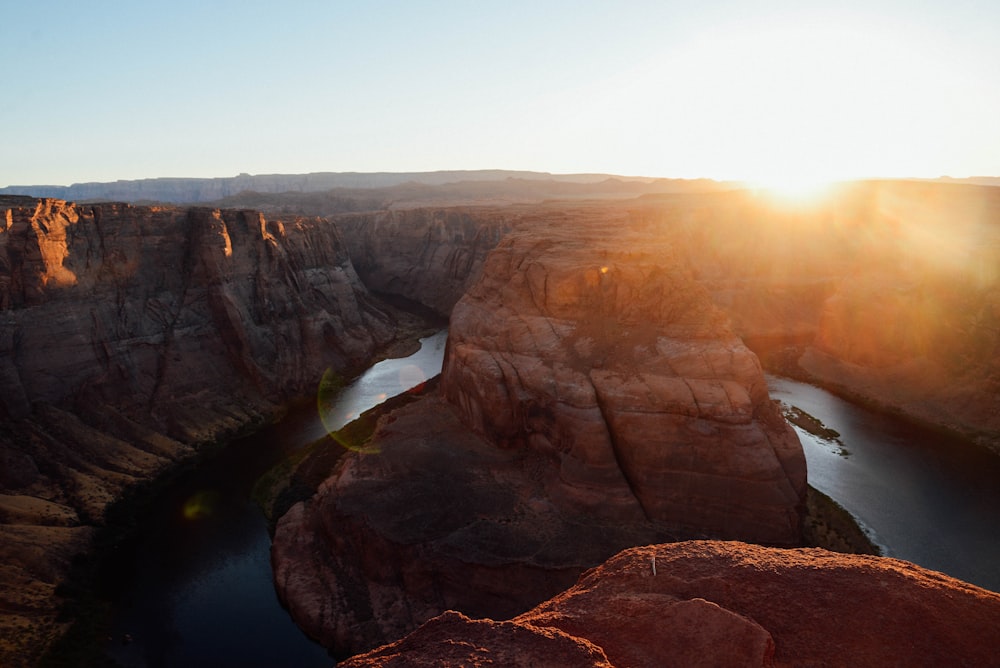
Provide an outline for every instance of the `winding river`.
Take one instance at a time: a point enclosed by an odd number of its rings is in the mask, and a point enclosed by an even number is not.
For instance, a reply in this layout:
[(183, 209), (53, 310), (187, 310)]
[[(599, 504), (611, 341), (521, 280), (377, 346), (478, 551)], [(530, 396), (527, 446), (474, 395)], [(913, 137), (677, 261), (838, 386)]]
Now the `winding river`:
[[(270, 542), (264, 518), (249, 496), (257, 478), (282, 458), (345, 423), (364, 410), (441, 372), (446, 331), (421, 340), (421, 349), (410, 357), (379, 362), (340, 394), (325, 425), (311, 406), (248, 438), (236, 442), (165, 492), (144, 522), (145, 529), (126, 544), (113, 562), (113, 633), (106, 646), (107, 656), (128, 667), (329, 666), (335, 664), (324, 649), (302, 634), (279, 603), (274, 592), (269, 558)], [(838, 441), (823, 439), (796, 427), (806, 453), (810, 483), (839, 502), (860, 521), (887, 553), (1000, 592), (1000, 458), (846, 402), (820, 389), (781, 377), (768, 377), (772, 397), (807, 412), (841, 434)]]
[(767, 377), (772, 398), (801, 409), (840, 434), (839, 442), (821, 438), (796, 427), (806, 455), (809, 483), (847, 509), (871, 535), (885, 555), (904, 559), (995, 591), (1000, 591), (1000, 458), (966, 442), (920, 428), (908, 422), (855, 405), (814, 386), (779, 377)]
[(114, 602), (112, 633), (105, 651), (122, 666), (159, 668), (313, 666), (331, 667), (335, 661), (297, 628), (275, 595), (270, 564), (270, 539), (264, 517), (250, 497), (256, 480), (281, 459), (353, 419), (361, 412), (440, 373), (446, 340), (446, 330), (421, 340), (420, 350), (407, 358), (381, 360), (341, 392), (322, 421), (314, 404), (292, 413), (278, 423), (233, 444), (178, 481), (161, 496), (143, 523), (147, 528), (127, 542), (113, 561), (114, 572), (107, 585)]

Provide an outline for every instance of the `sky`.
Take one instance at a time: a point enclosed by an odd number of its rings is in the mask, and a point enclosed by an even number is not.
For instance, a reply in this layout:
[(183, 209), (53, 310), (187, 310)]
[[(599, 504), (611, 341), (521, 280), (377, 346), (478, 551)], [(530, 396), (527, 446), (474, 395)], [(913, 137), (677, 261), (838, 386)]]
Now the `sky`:
[(0, 109), (0, 187), (162, 177), (204, 177), (325, 171), (428, 171), (448, 169), (512, 169), (774, 182), (883, 176), (912, 177), (1000, 175), (1000, 3), (994, 0), (684, 1), (470, 1), (144, 0), (0, 0), (0, 68), (4, 94)]

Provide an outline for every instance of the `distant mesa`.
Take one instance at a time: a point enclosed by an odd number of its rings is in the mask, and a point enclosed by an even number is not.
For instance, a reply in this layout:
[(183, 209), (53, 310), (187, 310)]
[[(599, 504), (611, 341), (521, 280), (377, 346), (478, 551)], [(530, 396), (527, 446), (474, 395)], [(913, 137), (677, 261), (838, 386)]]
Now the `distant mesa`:
[[(604, 174), (552, 174), (544, 172), (501, 170), (451, 170), (428, 172), (321, 172), (302, 174), (282, 174), (254, 175), (242, 173), (235, 177), (201, 178), (172, 177), (80, 183), (67, 186), (51, 185), (12, 185), (0, 189), (0, 195), (26, 195), (77, 201), (97, 200), (102, 201), (183, 203), (192, 204), (218, 201), (248, 192), (267, 194), (292, 193), (317, 193), (338, 189), (361, 190), (390, 189), (409, 184), (438, 187), (450, 184), (492, 182), (506, 185), (505, 190), (515, 193), (525, 191), (517, 198), (522, 201), (530, 193), (538, 195), (539, 185), (547, 182), (556, 186), (553, 195), (569, 186), (587, 187), (593, 194), (595, 184), (606, 182), (609, 190), (640, 193), (690, 189), (714, 189), (724, 185), (705, 179), (660, 179), (648, 177), (627, 177)], [(511, 185), (512, 180), (526, 183)]]

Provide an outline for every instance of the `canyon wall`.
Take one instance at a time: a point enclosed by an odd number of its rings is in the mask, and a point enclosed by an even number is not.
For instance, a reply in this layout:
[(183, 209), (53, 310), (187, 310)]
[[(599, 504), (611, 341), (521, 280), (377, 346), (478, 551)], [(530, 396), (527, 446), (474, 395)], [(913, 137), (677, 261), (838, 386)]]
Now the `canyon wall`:
[(378, 292), (400, 296), (422, 304), (447, 317), (456, 303), (479, 273), (486, 255), (522, 217), (513, 211), (498, 209), (430, 209), (423, 208), (337, 216), (334, 220), (343, 233), (354, 267), (368, 288)]
[(75, 553), (85, 551), (91, 527), (101, 522), (105, 507), (133, 484), (147, 480), (206, 445), (226, 438), (275, 415), (284, 401), (313, 391), (325, 369), (358, 369), (394, 335), (391, 318), (360, 284), (335, 226), (318, 219), (268, 220), (256, 212), (131, 206), (122, 204), (77, 205), (60, 200), (0, 197), (0, 479), (0, 506), (3, 594), (0, 600), (6, 643), (32, 641), (22, 627), (51, 634), (56, 602), (52, 595)]
[(832, 553), (819, 549), (778, 550), (735, 542), (697, 541), (629, 549), (586, 573), (573, 587), (512, 620), (472, 619), (452, 611), (433, 619), (404, 639), (342, 663), (345, 668), (374, 668), (386, 666), (458, 666), (496, 664), (508, 666), (596, 667), (781, 666), (983, 666), (996, 664), (1000, 595), (899, 560)]
[(693, 278), (683, 251), (671, 240), (619, 213), (581, 211), (536, 231), (523, 228), (505, 239), (489, 257), (482, 277), (453, 309), (441, 389), (473, 430), (502, 447), (535, 449), (556, 461), (559, 473), (548, 494), (592, 514), (630, 521), (643, 517), (665, 523), (678, 531), (776, 544), (798, 544), (805, 491), (805, 462), (798, 440), (771, 404), (759, 362), (728, 327), (728, 319)]
[(352, 217), (347, 235), (352, 254), (365, 269), (358, 272), (377, 290), (395, 291), (447, 314), (478, 269), (479, 259), (506, 227), (533, 226), (538, 217), (560, 218), (573, 206), (624, 214), (665, 236), (689, 262), (693, 275), (730, 319), (733, 331), (778, 371), (797, 375), (874, 404), (958, 432), (1000, 452), (1000, 305), (997, 301), (1000, 259), (1000, 188), (926, 182), (871, 181), (839, 185), (812, 202), (789, 201), (765, 192), (743, 191), (650, 195), (629, 201), (580, 203), (548, 202), (537, 206), (401, 212)]
[(272, 550), (276, 587), (298, 625), (338, 654), (345, 655), (391, 641), (443, 609), (500, 618), (513, 616), (569, 585), (578, 574), (626, 546), (694, 537), (738, 538), (782, 545), (800, 545), (806, 486), (805, 462), (799, 441), (769, 399), (758, 360), (734, 335), (671, 241), (635, 221), (626, 211), (582, 207), (517, 227), (488, 257), (478, 280), (453, 310), (440, 391), (382, 416), (368, 444), (344, 457), (311, 498), (292, 507), (277, 523)]

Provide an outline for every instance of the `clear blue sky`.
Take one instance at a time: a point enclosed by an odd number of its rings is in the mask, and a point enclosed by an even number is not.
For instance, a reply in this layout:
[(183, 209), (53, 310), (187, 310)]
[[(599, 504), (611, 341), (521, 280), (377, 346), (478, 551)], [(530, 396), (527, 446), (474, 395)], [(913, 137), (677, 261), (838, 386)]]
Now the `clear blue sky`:
[(1000, 3), (994, 0), (789, 2), (458, 1), (454, 2), (197, 0), (93, 1), (0, 0), (0, 60), (4, 93), (0, 111), (0, 185), (51, 184), (167, 176), (231, 176), (236, 174), (501, 168), (664, 176), (763, 179), (875, 176), (1000, 175)]

